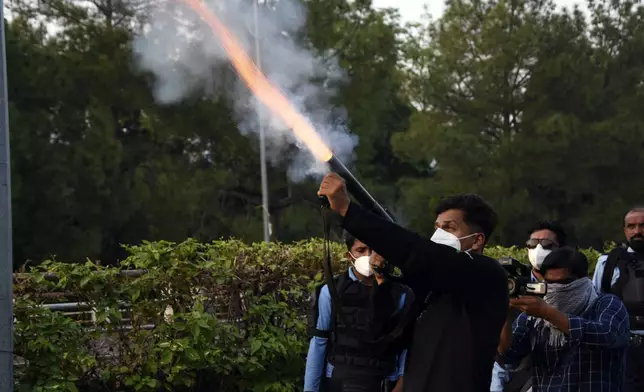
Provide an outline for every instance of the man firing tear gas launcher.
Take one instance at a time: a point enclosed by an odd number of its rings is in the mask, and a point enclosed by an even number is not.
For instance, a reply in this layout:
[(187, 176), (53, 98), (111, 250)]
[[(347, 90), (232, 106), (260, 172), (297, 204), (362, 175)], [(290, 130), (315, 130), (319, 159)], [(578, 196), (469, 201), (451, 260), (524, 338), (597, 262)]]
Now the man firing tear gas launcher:
[(327, 196), (332, 210), (342, 216), (342, 227), (401, 270), (405, 277), (405, 282), (414, 292), (419, 314), (410, 332), (412, 338), (407, 359), (403, 392), (488, 392), (499, 338), (506, 316), (509, 298), (506, 273), (498, 262), (481, 254), (496, 224), (496, 214), (484, 200), (476, 195), (460, 195), (443, 200), (437, 208), (436, 232), (430, 241), (393, 223), (382, 219), (351, 202), (343, 179), (337, 173), (330, 173), (322, 180), (317, 196)]

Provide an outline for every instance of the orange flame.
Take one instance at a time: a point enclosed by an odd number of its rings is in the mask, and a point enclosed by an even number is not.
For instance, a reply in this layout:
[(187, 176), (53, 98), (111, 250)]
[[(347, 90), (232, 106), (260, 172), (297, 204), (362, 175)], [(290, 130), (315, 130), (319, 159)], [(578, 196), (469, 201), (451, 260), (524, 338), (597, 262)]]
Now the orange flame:
[(247, 54), (234, 36), (206, 5), (199, 0), (182, 0), (188, 5), (205, 21), (218, 36), (234, 67), (255, 96), (275, 114), (279, 116), (284, 123), (293, 130), (299, 140), (307, 146), (318, 160), (326, 162), (330, 160), (333, 153), (324, 143), (319, 135), (314, 129), (308, 120), (298, 112), (278, 88), (269, 81)]

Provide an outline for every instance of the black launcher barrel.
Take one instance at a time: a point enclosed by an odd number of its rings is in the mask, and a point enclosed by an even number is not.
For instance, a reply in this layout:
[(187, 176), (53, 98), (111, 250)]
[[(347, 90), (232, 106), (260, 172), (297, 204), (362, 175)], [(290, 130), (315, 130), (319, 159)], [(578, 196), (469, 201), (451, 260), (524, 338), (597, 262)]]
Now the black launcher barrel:
[(348, 192), (364, 207), (370, 210), (383, 218), (393, 222), (395, 221), (393, 215), (377, 202), (348, 169), (334, 154), (328, 162), (331, 170), (341, 176), (345, 181)]

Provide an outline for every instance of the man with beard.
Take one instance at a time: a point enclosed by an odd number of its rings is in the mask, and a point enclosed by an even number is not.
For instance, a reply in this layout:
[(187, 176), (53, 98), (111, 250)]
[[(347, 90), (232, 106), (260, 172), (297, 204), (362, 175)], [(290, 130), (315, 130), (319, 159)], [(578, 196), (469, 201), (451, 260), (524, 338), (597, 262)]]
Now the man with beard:
[(644, 391), (644, 347), (641, 343), (644, 332), (644, 206), (632, 208), (624, 217), (624, 232), (627, 243), (614, 249), (607, 255), (602, 255), (598, 260), (593, 279), (595, 286), (602, 292), (615, 294), (622, 299), (630, 315), (631, 345), (628, 351), (625, 391), (629, 392)]
[(522, 312), (510, 327), (509, 319), (503, 330), (499, 346), (499, 362), (505, 365), (516, 366), (525, 356), (530, 356), (533, 363), (533, 391), (542, 392), (623, 392), (625, 356), (629, 344), (628, 331), (628, 314), (624, 305), (616, 295), (598, 293), (587, 275), (588, 261), (583, 254), (570, 247), (565, 247), (554, 251), (546, 257), (540, 270), (548, 286), (548, 291), (544, 298), (529, 296), (511, 299), (509, 304)]

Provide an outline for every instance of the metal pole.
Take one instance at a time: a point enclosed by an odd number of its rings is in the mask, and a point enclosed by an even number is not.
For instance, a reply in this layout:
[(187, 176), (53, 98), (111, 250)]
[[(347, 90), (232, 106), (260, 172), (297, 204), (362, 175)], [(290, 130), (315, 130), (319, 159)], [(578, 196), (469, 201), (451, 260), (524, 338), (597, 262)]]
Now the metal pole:
[(0, 0), (0, 95), (1, 106), (0, 111), (0, 392), (13, 392), (13, 305), (12, 282), (13, 271), (12, 238), (11, 189), (10, 155), (8, 113), (5, 36), (4, 15), (4, 1)]
[[(262, 202), (264, 237), (264, 242), (270, 242), (271, 236), (271, 230), (269, 206), (268, 191), (268, 185), (266, 159), (266, 153), (265, 130), (262, 112), (258, 102), (257, 114), (258, 116), (257, 120), (258, 122), (260, 145), (261, 184), (262, 192)], [(254, 15), (254, 36), (256, 64), (261, 71), (261, 59), (258, 10), (260, 0), (253, 1)]]

